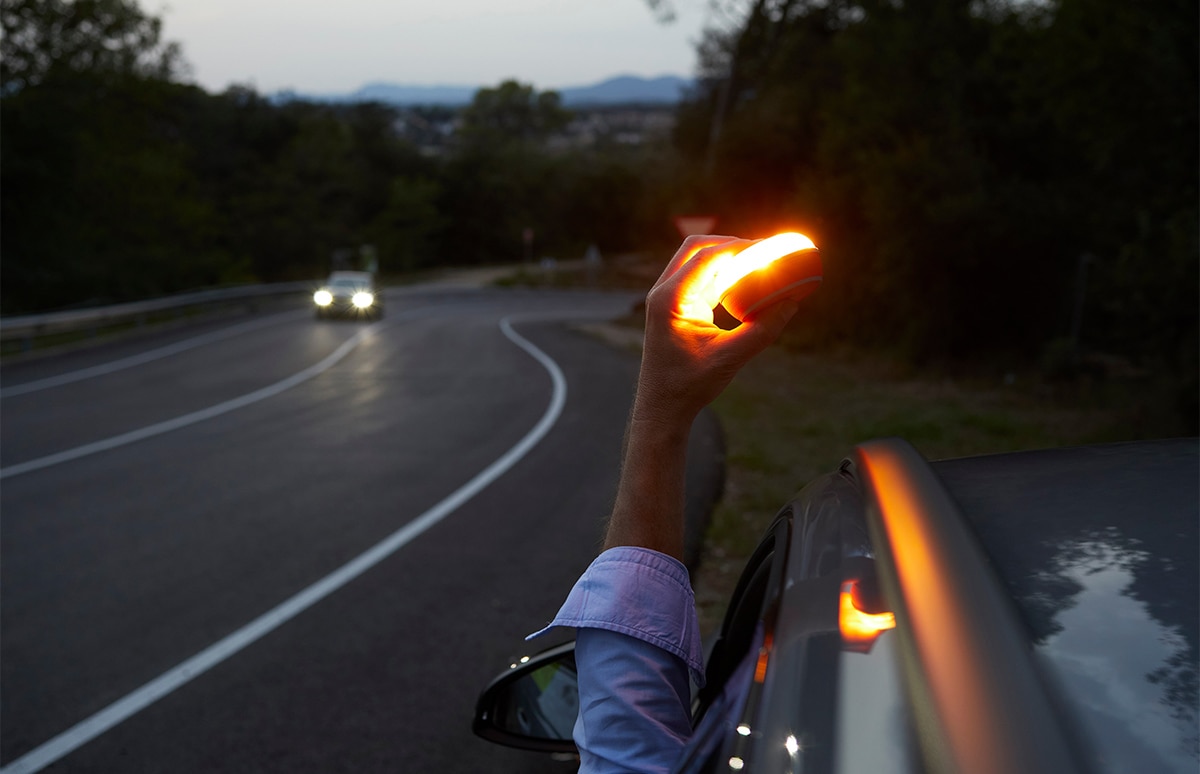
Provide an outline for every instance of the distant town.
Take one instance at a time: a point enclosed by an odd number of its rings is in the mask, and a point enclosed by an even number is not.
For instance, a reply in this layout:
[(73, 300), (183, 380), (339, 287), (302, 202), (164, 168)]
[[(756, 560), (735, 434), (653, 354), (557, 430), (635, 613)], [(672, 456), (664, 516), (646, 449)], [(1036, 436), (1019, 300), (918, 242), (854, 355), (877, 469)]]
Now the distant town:
[[(571, 109), (618, 105), (673, 105), (685, 98), (694, 85), (692, 80), (670, 75), (653, 78), (644, 78), (636, 76), (616, 76), (594, 84), (553, 89), (560, 95), (563, 105)], [(478, 89), (486, 85), (414, 85), (377, 82), (367, 84), (351, 93), (319, 94), (284, 91), (275, 93), (272, 98), (274, 102), (301, 101), (335, 103), (378, 102), (399, 107), (424, 106), (462, 107), (470, 103)], [(551, 90), (536, 84), (531, 84), (539, 91)]]
[[(549, 150), (559, 150), (644, 145), (668, 138), (674, 126), (675, 106), (655, 105), (616, 105), (572, 109), (573, 117), (563, 132), (551, 138), (546, 145)], [(461, 121), (459, 108), (436, 106), (398, 107), (394, 128), (397, 135), (416, 146), (424, 156), (438, 157), (449, 151)]]
[[(551, 150), (645, 145), (668, 138), (675, 122), (675, 108), (694, 86), (693, 81), (675, 76), (652, 78), (618, 76), (593, 85), (556, 89), (573, 118), (564, 131), (549, 140), (547, 147)], [(302, 101), (336, 103), (378, 102), (392, 106), (397, 112), (394, 128), (397, 135), (412, 143), (425, 155), (433, 157), (444, 155), (451, 147), (460, 122), (460, 112), (472, 99), (478, 87), (460, 86), (420, 86), (373, 83), (348, 94), (316, 95), (281, 92), (272, 96), (275, 102)]]

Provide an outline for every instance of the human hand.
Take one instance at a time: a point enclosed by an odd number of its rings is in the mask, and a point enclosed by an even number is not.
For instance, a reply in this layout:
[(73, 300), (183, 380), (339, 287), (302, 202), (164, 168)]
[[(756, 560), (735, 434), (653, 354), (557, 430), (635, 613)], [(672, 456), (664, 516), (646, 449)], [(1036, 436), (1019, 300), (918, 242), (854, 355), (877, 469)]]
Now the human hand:
[(713, 323), (712, 309), (717, 303), (713, 290), (713, 263), (722, 255), (747, 248), (753, 241), (721, 236), (693, 236), (686, 239), (647, 296), (645, 343), (632, 420), (635, 424), (650, 423), (686, 433), (696, 415), (724, 389), (743, 366), (778, 337), (799, 306), (790, 299), (768, 307), (733, 330), (723, 330)]

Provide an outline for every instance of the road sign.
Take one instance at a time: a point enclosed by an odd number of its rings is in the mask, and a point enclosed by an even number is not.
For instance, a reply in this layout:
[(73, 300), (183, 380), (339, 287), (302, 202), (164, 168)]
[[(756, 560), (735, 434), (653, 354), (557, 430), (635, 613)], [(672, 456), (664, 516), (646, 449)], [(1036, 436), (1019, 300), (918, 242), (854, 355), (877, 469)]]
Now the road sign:
[(699, 215), (674, 216), (674, 223), (681, 237), (685, 238), (690, 235), (703, 234), (711, 234), (716, 224), (717, 220), (717, 216)]

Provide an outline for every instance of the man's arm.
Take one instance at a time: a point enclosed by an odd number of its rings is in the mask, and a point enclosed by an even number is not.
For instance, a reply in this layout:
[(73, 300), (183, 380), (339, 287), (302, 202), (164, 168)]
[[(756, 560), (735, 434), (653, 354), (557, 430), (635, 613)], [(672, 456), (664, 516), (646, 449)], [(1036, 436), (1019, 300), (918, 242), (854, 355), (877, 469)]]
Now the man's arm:
[(692, 423), (700, 411), (725, 388), (741, 367), (776, 338), (795, 311), (795, 302), (782, 302), (730, 332), (714, 326), (706, 285), (712, 260), (726, 251), (741, 249), (750, 242), (725, 237), (694, 237), (687, 239), (647, 296), (645, 343), (616, 500), (606, 532), (604, 550), (576, 584), (552, 625), (577, 627), (575, 656), (579, 678), (580, 714), (573, 733), (581, 756), (581, 772), (668, 772), (691, 735), (689, 674), (702, 685), (703, 665), (692, 588), (683, 563), (686, 446)]
[(691, 426), (698, 413), (724, 389), (736, 373), (754, 356), (776, 339), (798, 307), (794, 301), (784, 301), (729, 332), (714, 326), (711, 308), (705, 300), (705, 285), (712, 260), (725, 252), (746, 248), (751, 242), (723, 237), (689, 237), (647, 296), (645, 342), (617, 497), (605, 538), (605, 547), (634, 546), (652, 549), (681, 560), (684, 540), (684, 494), (686, 446)]

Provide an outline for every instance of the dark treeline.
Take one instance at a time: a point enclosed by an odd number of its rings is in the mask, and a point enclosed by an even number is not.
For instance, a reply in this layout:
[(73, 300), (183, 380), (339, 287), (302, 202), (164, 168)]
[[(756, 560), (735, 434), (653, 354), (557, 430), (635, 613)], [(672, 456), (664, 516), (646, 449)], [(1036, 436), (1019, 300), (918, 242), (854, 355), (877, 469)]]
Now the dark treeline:
[[(997, 355), (1026, 362), (1086, 350), (1113, 353), (1194, 382), (1198, 347), (1198, 20), (1195, 0), (1017, 2), (942, 0), (723, 0), (699, 52), (699, 87), (678, 112), (672, 143), (654, 148), (565, 150), (552, 142), (570, 118), (554, 96), (510, 81), (476, 95), (447, 154), (429, 157), (393, 132), (394, 111), (379, 105), (275, 104), (246, 88), (213, 95), (182, 82), (179, 50), (159, 40), (159, 23), (127, 0), (0, 0), (3, 13), (1, 302), (4, 313), (122, 300), (218, 283), (319, 277), (335, 249), (375, 244), (384, 272), (521, 259), (523, 228), (535, 228), (538, 253), (577, 258), (593, 242), (605, 253), (670, 249), (670, 214), (712, 213), (722, 232), (759, 237), (788, 226), (806, 231), (823, 247), (828, 281), (805, 313), (814, 341), (886, 345), (918, 359)], [(649, 3), (669, 15), (668, 1)]]
[[(298, 102), (274, 104), (249, 89), (234, 88), (217, 95), (171, 81), (127, 75), (104, 77), (82, 72), (27, 88), (3, 99), (3, 310), (7, 313), (79, 303), (100, 303), (225, 282), (314, 278), (328, 272), (333, 251), (374, 244), (386, 274), (444, 265), (521, 260), (523, 228), (534, 228), (538, 249), (580, 256), (591, 241), (610, 251), (635, 247), (636, 231), (631, 222), (642, 186), (640, 154), (543, 152), (543, 132), (511, 135), (467, 109), (454, 153), (430, 158), (394, 133), (395, 109), (377, 104), (321, 105)], [(501, 93), (515, 105), (539, 98), (530, 87), (509, 83), (483, 93)], [(560, 124), (568, 114), (555, 108)]]
[(827, 336), (899, 344), (913, 355), (940, 357), (1001, 350), (1039, 355), (1051, 340), (1078, 333), (1083, 345), (1162, 360), (1194, 371), (1197, 348), (1197, 249), (1198, 101), (1197, 4), (1191, 0), (1130, 3), (1119, 0), (1062, 0), (1045, 3), (956, 2), (952, 0), (809, 1), (757, 0), (727, 4), (740, 22), (703, 43), (701, 65), (710, 85), (704, 98), (684, 108), (677, 145), (700, 173), (690, 190), (697, 202), (720, 210), (730, 231), (756, 233), (788, 221), (811, 231), (827, 259), (828, 282), (813, 304), (812, 322)]
[[(373, 244), (385, 275), (437, 266), (523, 260), (525, 228), (533, 229), (537, 254), (580, 258), (590, 243), (609, 253), (635, 249), (646, 229), (640, 204), (663, 153), (630, 148), (547, 151), (547, 143), (570, 119), (554, 94), (513, 82), (482, 90), (460, 117), (460, 128), (449, 152), (431, 157), (396, 134), (396, 110), (380, 104), (277, 104), (245, 87), (214, 95), (182, 82), (180, 51), (160, 41), (160, 22), (128, 0), (0, 0), (4, 28), (0, 193), (2, 197), (2, 310), (6, 314), (121, 301), (223, 283), (319, 278), (329, 271), (333, 252)], [(658, 231), (670, 231), (669, 215), (662, 211)]]

